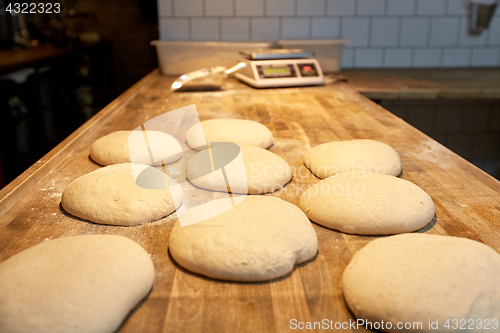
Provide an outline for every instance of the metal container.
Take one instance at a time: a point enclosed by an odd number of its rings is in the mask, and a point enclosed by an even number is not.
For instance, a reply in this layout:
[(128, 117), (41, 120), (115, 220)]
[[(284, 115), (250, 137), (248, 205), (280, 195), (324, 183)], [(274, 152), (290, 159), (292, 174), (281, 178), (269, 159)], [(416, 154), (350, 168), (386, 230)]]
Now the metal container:
[(493, 16), (498, 3), (498, 1), (481, 2), (471, 1), (470, 6), (470, 28), (471, 32), (476, 33), (481, 33), (483, 29), (488, 29), (490, 23)]
[(276, 42), (277, 46), (288, 49), (295, 48), (314, 52), (315, 57), (318, 61), (324, 73), (325, 72), (339, 72), (341, 68), (344, 45), (350, 41), (343, 39), (328, 39), (318, 40), (312, 39), (310, 40), (279, 40)]
[(270, 42), (214, 42), (192, 41), (173, 41), (155, 40), (150, 43), (156, 46), (160, 71), (162, 74), (171, 75), (179, 75), (203, 68), (219, 66), (230, 67), (240, 61), (241, 56), (238, 51), (245, 50), (254, 50), (262, 48), (270, 48)]

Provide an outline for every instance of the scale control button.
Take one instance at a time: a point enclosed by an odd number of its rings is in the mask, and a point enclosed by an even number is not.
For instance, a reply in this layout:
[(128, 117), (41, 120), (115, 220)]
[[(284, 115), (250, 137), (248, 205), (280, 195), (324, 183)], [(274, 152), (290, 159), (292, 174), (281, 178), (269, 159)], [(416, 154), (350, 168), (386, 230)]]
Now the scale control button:
[(316, 68), (315, 64), (311, 63), (309, 64), (298, 64), (299, 69), (301, 76), (306, 77), (319, 76), (318, 72)]

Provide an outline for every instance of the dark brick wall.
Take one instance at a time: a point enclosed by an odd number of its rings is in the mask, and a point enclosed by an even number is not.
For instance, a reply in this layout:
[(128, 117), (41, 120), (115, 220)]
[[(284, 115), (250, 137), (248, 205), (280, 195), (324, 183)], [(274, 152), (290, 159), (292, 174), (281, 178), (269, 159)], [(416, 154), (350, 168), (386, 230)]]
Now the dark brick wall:
[(500, 180), (500, 100), (384, 100), (379, 103), (385, 108), (447, 147), (496, 178)]
[(152, 70), (157, 67), (156, 53), (154, 47), (150, 46), (149, 42), (158, 38), (157, 0), (81, 0), (74, 9), (76, 16), (66, 21), (70, 31), (77, 33), (95, 31), (104, 39), (111, 42), (113, 47), (113, 58), (116, 90), (118, 94), (124, 91)]

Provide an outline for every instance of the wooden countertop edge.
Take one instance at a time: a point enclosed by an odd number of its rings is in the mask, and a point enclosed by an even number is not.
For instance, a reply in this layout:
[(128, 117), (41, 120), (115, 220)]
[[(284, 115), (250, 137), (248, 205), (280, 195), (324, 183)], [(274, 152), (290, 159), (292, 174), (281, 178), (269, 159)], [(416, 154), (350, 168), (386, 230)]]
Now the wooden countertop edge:
[(348, 69), (339, 73), (347, 78), (349, 85), (365, 96), (371, 99), (500, 99), (500, 68), (496, 67), (489, 68), (433, 68), (369, 69)]
[(484, 90), (480, 89), (476, 90), (469, 89), (450, 91), (437, 91), (433, 89), (404, 89), (398, 90), (389, 89), (384, 91), (380, 90), (359, 90), (355, 87), (351, 85), (352, 88), (368, 98), (374, 100), (380, 100), (384, 99), (393, 100), (423, 99), (427, 100), (446, 99), (500, 99), (500, 90)]
[(124, 104), (134, 97), (143, 82), (148, 80), (148, 78), (156, 74), (157, 70), (154, 70), (136, 83), (86, 122), (54, 148), (14, 180), (3, 188), (0, 192), (0, 216), (2, 216), (32, 188), (36, 184), (45, 178), (53, 168), (57, 166), (75, 146), (79, 144), (83, 136), (94, 131), (99, 127), (91, 126), (97, 123), (103, 123), (107, 119)]

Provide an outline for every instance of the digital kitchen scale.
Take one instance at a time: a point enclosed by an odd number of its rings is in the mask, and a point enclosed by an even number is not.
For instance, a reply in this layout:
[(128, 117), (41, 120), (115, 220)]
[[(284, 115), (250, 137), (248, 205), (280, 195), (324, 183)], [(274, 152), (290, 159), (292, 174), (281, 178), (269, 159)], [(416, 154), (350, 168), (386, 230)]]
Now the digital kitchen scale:
[(246, 63), (246, 67), (239, 70), (235, 75), (239, 80), (253, 87), (260, 88), (283, 87), (297, 86), (320, 85), (324, 85), (323, 75), (322, 71), (317, 60), (313, 58), (314, 53), (302, 50), (288, 49), (269, 49), (271, 50), (245, 51), (239, 52), (245, 57), (242, 61)]

